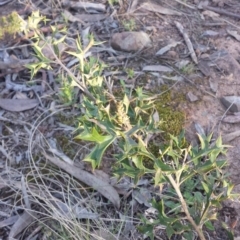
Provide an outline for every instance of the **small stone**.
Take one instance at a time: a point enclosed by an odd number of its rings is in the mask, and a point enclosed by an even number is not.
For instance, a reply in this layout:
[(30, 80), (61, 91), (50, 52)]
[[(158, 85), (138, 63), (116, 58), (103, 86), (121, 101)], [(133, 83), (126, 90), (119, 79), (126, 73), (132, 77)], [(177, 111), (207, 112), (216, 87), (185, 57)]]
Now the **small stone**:
[(166, 55), (172, 58), (178, 59), (178, 57), (179, 57), (177, 52), (175, 51), (168, 51), (168, 53)]
[(217, 92), (218, 88), (218, 82), (216, 80), (210, 79), (209, 81), (211, 90), (215, 93)]
[(229, 111), (234, 112), (240, 112), (240, 97), (238, 96), (225, 96), (227, 97), (223, 97), (220, 99), (221, 103), (225, 106), (225, 108), (229, 109)]
[(203, 73), (203, 75), (207, 76), (207, 77), (211, 75), (211, 71), (209, 66), (207, 62), (207, 61), (200, 60), (198, 64), (198, 65), (199, 70)]
[(189, 92), (188, 91), (187, 96), (190, 102), (195, 102), (199, 100), (199, 98), (191, 92)]
[(112, 36), (111, 45), (114, 49), (128, 52), (135, 51), (135, 52), (140, 50), (145, 47), (150, 46), (151, 46), (151, 41), (148, 35), (149, 34), (147, 34), (143, 32), (123, 32), (121, 33), (116, 33)]
[(209, 54), (205, 53), (203, 53), (200, 58), (204, 60), (209, 60), (210, 56)]

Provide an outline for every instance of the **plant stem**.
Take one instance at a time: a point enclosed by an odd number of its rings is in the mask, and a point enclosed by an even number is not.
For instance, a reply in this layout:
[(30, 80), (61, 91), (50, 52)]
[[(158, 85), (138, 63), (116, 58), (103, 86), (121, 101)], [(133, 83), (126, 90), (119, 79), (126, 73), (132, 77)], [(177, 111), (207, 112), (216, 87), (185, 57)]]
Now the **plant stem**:
[[(86, 95), (95, 103), (96, 102), (96, 98), (89, 92), (85, 85), (85, 84), (83, 85), (79, 82), (72, 72), (65, 66), (55, 53), (52, 47), (49, 43), (47, 43), (47, 47), (51, 50), (51, 52), (53, 55), (56, 61), (69, 75), (75, 82), (78, 86), (83, 92)], [(82, 78), (83, 84), (84, 82), (84, 78), (83, 80)], [(83, 78), (83, 76), (81, 77)]]
[(179, 184), (176, 183), (172, 176), (173, 175), (169, 175), (167, 176), (171, 184), (174, 188), (178, 196), (182, 207), (184, 211), (189, 222), (191, 223), (198, 235), (201, 240), (206, 240), (202, 231), (199, 227), (195, 222), (191, 216), (188, 209), (187, 205), (184, 199), (180, 190), (180, 188)]

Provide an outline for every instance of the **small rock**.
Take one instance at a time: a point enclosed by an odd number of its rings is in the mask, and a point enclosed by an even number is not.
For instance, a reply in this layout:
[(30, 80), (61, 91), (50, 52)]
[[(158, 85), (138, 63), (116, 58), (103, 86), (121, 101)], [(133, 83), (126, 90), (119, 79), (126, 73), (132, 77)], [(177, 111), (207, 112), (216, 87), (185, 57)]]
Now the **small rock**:
[(210, 55), (206, 53), (203, 53), (200, 58), (203, 60), (209, 60)]
[(218, 88), (218, 83), (215, 79), (215, 81), (212, 79), (209, 80), (211, 90), (215, 93), (217, 92)]
[(190, 61), (188, 60), (182, 60), (178, 61), (175, 65), (178, 69), (182, 69), (188, 65)]
[(229, 111), (234, 112), (240, 112), (240, 97), (238, 96), (229, 96), (225, 97), (222, 97), (220, 100), (225, 107), (226, 108), (228, 109), (229, 107)]
[(177, 52), (172, 50), (173, 51), (169, 51), (166, 55), (172, 58), (178, 59), (179, 57)]
[(207, 61), (200, 60), (198, 64), (198, 65), (199, 70), (203, 73), (203, 75), (207, 76), (207, 77), (211, 75), (211, 71), (209, 66), (207, 62)]
[(136, 51), (141, 50), (143, 48), (151, 45), (151, 41), (148, 35), (149, 34), (147, 34), (143, 32), (123, 32), (121, 33), (116, 33), (112, 36), (111, 45), (114, 49), (118, 50), (127, 51), (125, 52)]
[(187, 96), (190, 102), (195, 102), (199, 100), (199, 98), (191, 92), (189, 92), (188, 91)]

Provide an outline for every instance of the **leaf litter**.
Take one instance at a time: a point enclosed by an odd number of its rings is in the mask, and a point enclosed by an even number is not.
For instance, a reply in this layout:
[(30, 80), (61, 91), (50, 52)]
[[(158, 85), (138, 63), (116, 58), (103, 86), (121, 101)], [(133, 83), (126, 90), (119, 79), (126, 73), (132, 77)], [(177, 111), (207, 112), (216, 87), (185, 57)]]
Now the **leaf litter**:
[[(222, 35), (216, 27), (200, 29), (197, 27), (215, 23), (216, 18), (220, 19), (226, 16), (234, 22), (236, 16), (230, 2), (225, 4), (226, 10), (211, 6), (212, 2), (208, 4), (200, 2), (198, 11), (193, 1), (186, 3), (179, 1), (173, 1), (172, 5), (167, 5), (151, 2), (133, 1), (128, 7), (121, 1), (115, 5), (109, 5), (106, 0), (99, 3), (69, 1), (63, 0), (62, 5), (65, 10), (65, 18), (69, 20), (69, 26), (77, 30), (68, 38), (75, 38), (78, 34), (82, 35), (83, 45), (87, 45), (89, 41), (88, 35), (92, 33), (102, 42), (101, 46), (102, 50), (96, 49), (90, 53), (104, 60), (111, 61), (112, 66), (121, 66), (134, 68), (136, 72), (141, 70), (152, 73), (150, 81), (155, 81), (160, 86), (172, 80), (176, 81), (179, 87), (186, 88), (186, 94), (192, 92), (196, 96), (201, 96), (201, 101), (187, 105), (189, 123), (198, 122), (201, 127), (196, 130), (202, 132), (209, 124), (214, 126), (220, 114), (224, 114), (224, 110), (220, 104), (221, 98), (236, 98), (239, 92), (237, 83), (239, 70), (237, 55), (234, 53), (239, 52), (239, 29), (231, 25), (231, 29), (222, 29), (227, 33)], [(3, 124), (4, 130), (8, 129), (7, 134), (1, 139), (4, 143), (1, 152), (6, 154), (1, 155), (1, 161), (7, 161), (17, 154), (6, 150), (6, 148), (18, 151), (28, 147), (26, 142), (13, 139), (11, 135), (14, 131), (22, 139), (23, 135), (29, 137), (29, 129), (36, 127), (35, 119), (41, 119), (41, 113), (49, 110), (51, 98), (59, 89), (56, 79), (60, 71), (51, 63), (53, 70), (52, 76), (45, 79), (46, 88), (42, 88), (44, 78), (40, 75), (29, 84), (30, 77), (27, 73), (26, 64), (37, 61), (32, 56), (33, 50), (31, 46), (31, 40), (27, 47), (21, 46), (23, 39), (30, 40), (31, 32), (26, 38), (18, 38), (19, 42), (11, 43), (12, 50), (5, 45), (3, 47), (10, 55), (4, 58), (0, 57), (0, 76), (2, 83), (1, 87), (0, 106), (3, 110), (0, 120)], [(135, 206), (150, 207), (148, 202), (149, 184), (138, 186), (140, 190), (131, 195), (134, 184), (130, 183), (111, 185), (109, 181), (109, 175), (105, 176), (104, 171), (109, 171), (110, 166), (103, 168), (103, 172), (90, 173), (84, 170), (74, 167), (72, 159), (55, 147), (51, 153), (58, 157), (52, 157), (54, 164), (77, 179), (99, 192), (117, 208), (121, 207), (119, 195), (131, 196), (138, 200)], [(122, 29), (118, 18), (128, 17), (127, 15), (121, 16), (121, 11), (124, 6), (137, 21), (137, 27), (134, 31), (138, 34), (143, 31), (144, 35), (132, 35), (129, 41), (136, 41), (136, 36), (140, 36), (141, 41), (145, 40), (146, 44), (142, 44), (136, 48), (119, 47), (115, 50), (111, 49), (110, 43), (115, 33), (122, 34), (127, 29)], [(197, 89), (191, 90), (183, 77), (167, 66), (174, 66), (175, 62), (167, 59), (170, 50), (182, 59), (186, 59), (198, 65), (201, 72), (195, 68), (192, 73), (188, 73), (193, 81), (197, 82)], [(239, 141), (239, 131), (237, 126), (233, 125), (238, 123), (238, 115), (227, 115), (222, 120), (223, 141), (233, 143), (237, 145)], [(29, 223), (34, 220), (26, 208), (23, 213), (18, 216), (10, 216), (8, 221), (1, 223), (7, 226), (13, 225), (9, 235), (14, 237), (28, 227), (25, 223)], [(46, 123), (45, 131), (43, 124), (39, 126), (43, 134), (53, 135), (58, 131), (67, 135), (63, 128), (59, 131), (55, 115), (50, 122)], [(197, 25), (193, 22), (197, 35), (195, 35), (191, 28), (182, 17), (186, 12), (191, 20), (193, 11), (205, 16)], [(203, 54), (194, 47), (193, 39), (210, 48), (206, 49), (207, 64), (208, 68), (203, 69), (199, 60)], [(79, 218), (94, 219), (99, 217), (98, 213), (82, 206), (76, 206)], [(54, 12), (50, 6), (47, 10), (51, 19), (57, 23), (61, 30), (61, 14)], [(73, 69), (78, 63), (74, 57), (65, 58), (64, 48), (62, 48), (62, 58), (65, 64)], [(53, 201), (58, 202), (58, 213), (67, 209), (67, 214), (71, 206), (63, 200), (57, 198)], [(200, 88), (211, 89), (217, 97), (210, 100)], [(29, 196), (29, 202), (32, 198), (28, 190), (29, 185), (21, 189), (23, 197)], [(228, 62), (223, 61), (231, 54), (234, 59), (234, 72)], [(50, 28), (42, 26), (41, 30), (46, 36), (50, 36), (52, 32)], [(42, 12), (47, 9), (39, 1), (35, 6)], [(39, 154), (37, 150), (38, 143), (37, 134), (34, 139), (36, 148), (30, 150), (34, 153)], [(44, 50), (46, 54), (52, 54), (52, 50), (45, 46)], [(234, 154), (234, 150), (230, 148), (230, 165)], [(148, 84), (149, 90), (156, 88), (156, 84)], [(227, 43), (223, 37), (230, 34), (231, 38)], [(137, 19), (138, 14), (145, 14), (141, 21)], [(131, 232), (131, 228), (126, 226), (126, 235)], [(175, 23), (174, 30), (170, 29), (170, 22)], [(238, 113), (238, 106), (230, 109)], [(197, 72), (201, 80), (193, 75)], [(22, 17), (26, 19), (27, 16), (25, 12)], [(178, 70), (184, 72), (184, 66)], [(42, 102), (39, 108), (39, 96)], [(20, 145), (16, 145), (13, 141), (18, 141)], [(137, 239), (136, 235), (132, 235), (132, 239)], [(109, 68), (109, 72), (117, 70)], [(232, 100), (227, 106), (233, 105)], [(181, 12), (177, 10), (181, 5)], [(73, 126), (69, 126), (70, 132)], [(75, 51), (76, 46), (72, 46)], [(163, 76), (162, 72), (167, 72)], [(186, 128), (190, 127), (186, 123)], [(84, 156), (84, 151), (80, 154)], [(6, 127), (10, 124), (11, 128)], [(6, 137), (10, 138), (7, 142)], [(62, 160), (57, 159), (59, 156)]]

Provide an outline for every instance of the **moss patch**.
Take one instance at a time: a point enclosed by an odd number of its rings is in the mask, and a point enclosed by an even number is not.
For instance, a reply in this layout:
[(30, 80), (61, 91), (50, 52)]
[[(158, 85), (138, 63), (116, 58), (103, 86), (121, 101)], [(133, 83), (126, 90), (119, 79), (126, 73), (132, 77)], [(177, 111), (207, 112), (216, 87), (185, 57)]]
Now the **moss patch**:
[(169, 87), (165, 85), (161, 87), (161, 92), (162, 90), (163, 94), (159, 96), (159, 97), (155, 103), (155, 107), (158, 112), (160, 119), (160, 130), (164, 131), (163, 135), (164, 139), (169, 139), (169, 134), (176, 136), (180, 134), (180, 133), (183, 128), (185, 119), (185, 114), (177, 108), (177, 107), (181, 102), (186, 101), (185, 95), (180, 93), (174, 93), (171, 91), (167, 91)]
[(6, 37), (15, 37), (15, 34), (20, 31), (21, 23), (21, 22), (17, 13), (16, 12), (12, 12), (12, 13), (6, 16), (0, 17), (0, 40)]

